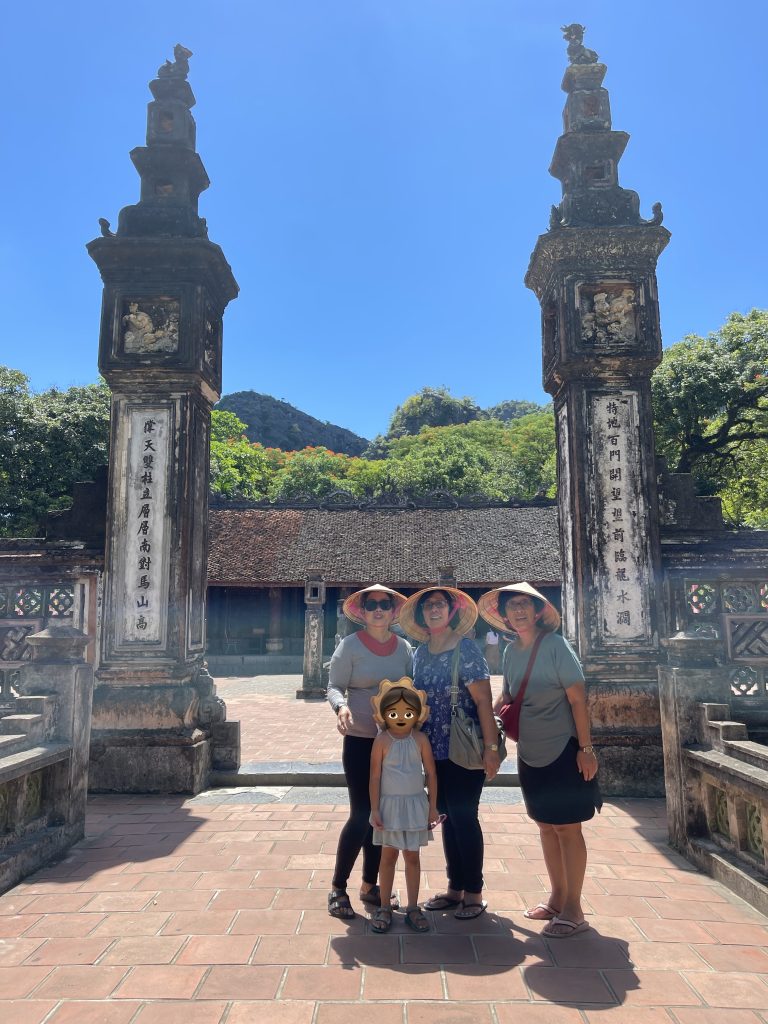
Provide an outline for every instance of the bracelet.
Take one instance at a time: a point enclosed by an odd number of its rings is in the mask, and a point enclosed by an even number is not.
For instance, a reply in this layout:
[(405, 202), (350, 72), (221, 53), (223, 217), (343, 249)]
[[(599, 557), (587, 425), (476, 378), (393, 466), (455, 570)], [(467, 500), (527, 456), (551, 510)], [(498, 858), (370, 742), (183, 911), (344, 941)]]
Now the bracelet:
[(596, 756), (593, 745), (587, 745), (580, 748), (582, 752)]
[(494, 752), (498, 752), (498, 744), (496, 743), (486, 743), (485, 748), (490, 750)]
[(338, 715), (341, 709), (346, 708), (349, 706), (343, 702), (342, 704), (339, 704), (334, 710), (338, 717)]

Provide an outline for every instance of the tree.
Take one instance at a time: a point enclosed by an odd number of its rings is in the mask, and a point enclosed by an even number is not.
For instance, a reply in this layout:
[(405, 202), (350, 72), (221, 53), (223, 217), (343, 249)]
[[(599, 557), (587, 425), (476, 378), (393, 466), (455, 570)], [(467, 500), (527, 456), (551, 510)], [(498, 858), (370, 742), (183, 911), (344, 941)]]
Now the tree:
[(474, 400), (468, 397), (456, 398), (444, 387), (424, 387), (416, 394), (406, 399), (402, 406), (397, 407), (392, 417), (386, 437), (390, 440), (401, 436), (418, 434), (422, 427), (429, 426), (433, 427), (453, 425), (465, 423), (478, 419), (481, 413), (480, 408)]
[(211, 419), (210, 491), (227, 499), (238, 498), (256, 500), (266, 498), (276, 471), (273, 460), (261, 445), (250, 443), (245, 434), (247, 427), (235, 414), (227, 411), (213, 410)]
[(496, 419), (506, 422), (514, 419), (548, 410), (549, 406), (542, 406), (533, 402), (522, 400), (506, 400), (482, 411), (483, 418)]
[(77, 481), (91, 479), (97, 469), (108, 461), (110, 393), (105, 382), (62, 390), (54, 388), (38, 394), (30, 392), (29, 380), (24, 373), (0, 366), (0, 536), (29, 536), (41, 534), (47, 510), (67, 508), (71, 503), (72, 485)]
[(665, 351), (662, 363), (652, 376), (652, 384), (657, 450), (667, 457), (672, 472), (692, 472), (703, 489), (710, 493), (732, 478), (739, 462), (754, 442), (768, 439), (768, 311), (755, 309), (746, 315), (732, 313), (721, 328), (705, 338), (691, 334)]

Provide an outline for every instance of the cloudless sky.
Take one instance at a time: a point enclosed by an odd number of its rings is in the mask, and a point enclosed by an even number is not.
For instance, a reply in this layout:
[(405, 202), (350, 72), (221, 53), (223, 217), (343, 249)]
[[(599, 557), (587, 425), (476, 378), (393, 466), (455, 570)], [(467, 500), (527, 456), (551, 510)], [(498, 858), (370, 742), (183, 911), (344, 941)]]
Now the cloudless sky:
[(222, 246), (242, 290), (224, 317), (224, 393), (253, 388), (368, 437), (384, 431), (395, 406), (424, 385), (444, 385), (487, 406), (508, 398), (542, 401), (539, 305), (522, 283), (531, 252), (561, 188), (547, 171), (561, 124), (566, 47), (559, 26), (575, 20), (587, 24), (586, 42), (606, 64), (614, 127), (632, 135), (620, 168), (620, 183), (639, 192), (644, 215), (660, 200), (673, 238), (658, 267), (664, 343), (716, 329), (731, 311), (768, 306), (765, 27), (763, 4), (647, 0), (641, 4), (596, 0), (185, 0), (44, 2), (6, 7), (0, 65), (4, 103), (0, 251), (1, 361), (27, 373), (35, 390), (95, 381), (101, 281), (83, 245), (99, 233), (99, 216), (116, 223), (119, 209), (138, 200), (139, 180), (127, 153), (145, 140), (147, 84), (179, 41), (194, 51), (189, 79), (196, 96), (197, 145), (212, 183), (199, 202), (212, 239)]

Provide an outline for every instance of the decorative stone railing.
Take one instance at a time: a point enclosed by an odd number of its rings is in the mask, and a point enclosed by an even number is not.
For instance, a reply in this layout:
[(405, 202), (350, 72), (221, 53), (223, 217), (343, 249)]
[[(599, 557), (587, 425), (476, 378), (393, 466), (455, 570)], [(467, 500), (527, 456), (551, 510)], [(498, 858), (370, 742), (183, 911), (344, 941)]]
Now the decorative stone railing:
[(84, 835), (89, 743), (94, 671), (83, 659), (89, 636), (67, 624), (56, 624), (25, 638), (31, 649), (31, 660), (19, 667), (15, 685), (18, 693), (11, 712), (0, 715), (0, 894), (51, 859), (61, 855)]
[(720, 880), (764, 913), (768, 913), (768, 746), (750, 740), (746, 724), (731, 720), (736, 713), (730, 666), (715, 664), (716, 637), (679, 634), (666, 642), (669, 664), (660, 668), (660, 699), (670, 843), (702, 869)]

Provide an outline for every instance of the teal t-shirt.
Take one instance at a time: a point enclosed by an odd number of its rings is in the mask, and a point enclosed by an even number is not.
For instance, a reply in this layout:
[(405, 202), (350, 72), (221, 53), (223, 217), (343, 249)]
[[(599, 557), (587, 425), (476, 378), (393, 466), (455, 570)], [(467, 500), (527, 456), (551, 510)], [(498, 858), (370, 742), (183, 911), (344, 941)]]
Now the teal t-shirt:
[[(518, 757), (532, 767), (543, 767), (554, 761), (563, 751), (569, 739), (577, 734), (569, 702), (565, 690), (576, 683), (584, 682), (584, 675), (576, 653), (567, 641), (560, 634), (550, 633), (543, 636), (525, 694), (520, 719), (520, 737), (517, 747)], [(504, 652), (503, 669), (505, 700), (514, 698), (521, 683), (529, 661), (531, 649), (519, 650), (515, 644), (509, 644)]]

